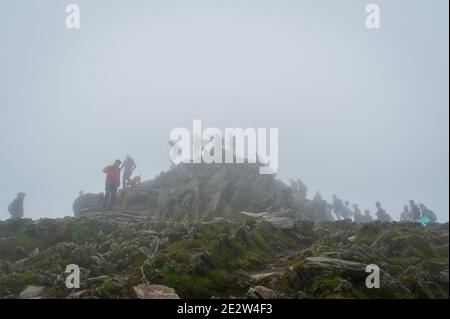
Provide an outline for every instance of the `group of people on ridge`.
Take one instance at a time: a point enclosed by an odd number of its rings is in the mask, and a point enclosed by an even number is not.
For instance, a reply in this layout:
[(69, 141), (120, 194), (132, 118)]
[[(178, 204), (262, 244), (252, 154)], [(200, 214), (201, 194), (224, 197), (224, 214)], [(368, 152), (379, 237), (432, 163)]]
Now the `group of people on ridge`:
[[(329, 208), (332, 209), (335, 216), (338, 221), (342, 219), (347, 220), (352, 220), (353, 216), (356, 223), (367, 223), (373, 221), (371, 214), (370, 216), (370, 211), (366, 209), (363, 215), (357, 204), (353, 204), (351, 209), (349, 201), (344, 202), (334, 194), (332, 197), (332, 203)], [(383, 220), (387, 220), (392, 221), (391, 217), (381, 208), (381, 204), (378, 202), (376, 203), (377, 211), (377, 215), (378, 219)]]
[[(106, 174), (105, 187), (105, 195), (102, 194), (102, 206), (104, 210), (112, 210), (116, 200), (117, 192), (121, 184), (121, 171), (123, 171), (122, 184), (124, 190), (129, 187), (133, 187), (139, 184), (141, 180), (140, 174), (132, 178), (136, 165), (134, 160), (129, 154), (124, 161), (117, 160), (111, 165), (106, 166), (102, 172)], [(318, 191), (312, 201), (316, 203), (323, 203), (324, 212), (332, 210), (337, 220), (352, 220), (357, 223), (367, 223), (374, 220), (370, 214), (370, 211), (366, 209), (363, 214), (356, 203), (350, 207), (350, 201), (343, 201), (335, 195), (332, 196), (332, 205), (325, 200), (324, 201)], [(418, 206), (413, 200), (409, 200), (409, 205), (405, 205), (400, 217), (400, 221), (420, 222), (424, 225), (437, 220), (436, 214), (421, 203)], [(24, 193), (18, 193), (17, 196), (9, 206), (8, 209), (12, 219), (21, 219), (24, 215)], [(375, 204), (376, 210), (376, 220), (390, 222), (394, 220), (391, 217), (382, 207), (381, 203), (377, 201)], [(291, 186), (302, 199), (306, 199), (307, 188), (300, 180), (296, 181), (291, 181)], [(79, 199), (84, 196), (84, 192), (80, 191)], [(74, 208), (74, 212), (80, 210)]]
[[(333, 212), (337, 220), (352, 220), (357, 223), (365, 223), (373, 221), (372, 217), (369, 210), (365, 210), (363, 215), (357, 204), (353, 204), (351, 209), (349, 201), (343, 201), (334, 194), (332, 198), (332, 204), (328, 207), (333, 210)], [(414, 200), (410, 200), (409, 205), (404, 205), (404, 210), (401, 214), (400, 221), (421, 222), (419, 223), (425, 224), (436, 221), (437, 219), (436, 215), (423, 204), (416, 205)], [(392, 217), (382, 207), (381, 203), (377, 201), (375, 204), (376, 210), (376, 220), (391, 222), (393, 221)]]
[(414, 200), (410, 200), (409, 205), (405, 205), (400, 217), (400, 221), (417, 221), (423, 223), (435, 222), (438, 219), (434, 212), (429, 209), (422, 203), (416, 204)]

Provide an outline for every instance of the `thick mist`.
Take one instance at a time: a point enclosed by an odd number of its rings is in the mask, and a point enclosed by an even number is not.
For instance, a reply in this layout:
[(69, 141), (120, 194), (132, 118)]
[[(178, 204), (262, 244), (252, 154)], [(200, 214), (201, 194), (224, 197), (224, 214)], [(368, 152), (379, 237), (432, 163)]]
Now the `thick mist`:
[(448, 0), (402, 0), (389, 1), (375, 0), (381, 9), (381, 29), (369, 30), (365, 25), (365, 2), (358, 0), (332, 1), (236, 1), (151, 1), (73, 0), (81, 8), (81, 30), (70, 30), (65, 27), (65, 2), (45, 0), (39, 1), (5, 0), (0, 5), (0, 166), (3, 172), (0, 181), (0, 219), (8, 218), (7, 206), (19, 191), (27, 193), (25, 201), (25, 215), (32, 218), (72, 216), (72, 202), (80, 191), (101, 192), (104, 186), (103, 167), (131, 153), (145, 179), (150, 179), (160, 172), (169, 168), (168, 142), (170, 131), (178, 126), (192, 130), (192, 120), (199, 119), (205, 127), (279, 128), (279, 168), (277, 176), (284, 181), (300, 178), (309, 188), (309, 198), (319, 189), (328, 201), (333, 193), (374, 213), (374, 202), (379, 201), (396, 220), (410, 198), (422, 202), (436, 213), (440, 221), (448, 220), (449, 197)]

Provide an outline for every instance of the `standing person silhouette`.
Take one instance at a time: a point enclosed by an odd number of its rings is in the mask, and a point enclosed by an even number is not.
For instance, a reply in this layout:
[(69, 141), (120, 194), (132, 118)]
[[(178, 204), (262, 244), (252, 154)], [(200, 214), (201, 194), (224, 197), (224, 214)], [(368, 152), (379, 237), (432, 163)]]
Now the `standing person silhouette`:
[(11, 216), (11, 219), (20, 219), (24, 217), (24, 203), (25, 193), (19, 192), (21, 193), (18, 193), (16, 198), (12, 201), (8, 208), (8, 210)]
[(135, 161), (133, 159), (130, 155), (127, 155), (126, 158), (119, 169), (123, 170), (123, 189), (126, 189), (131, 180), (131, 175), (132, 177), (133, 172), (136, 167)]
[(106, 174), (105, 189), (105, 195), (103, 203), (103, 210), (110, 210), (114, 207), (115, 197), (116, 199), (117, 190), (120, 185), (120, 170), (119, 165), (120, 167), (121, 162), (120, 160), (116, 160), (113, 165), (110, 165), (104, 168), (103, 172)]

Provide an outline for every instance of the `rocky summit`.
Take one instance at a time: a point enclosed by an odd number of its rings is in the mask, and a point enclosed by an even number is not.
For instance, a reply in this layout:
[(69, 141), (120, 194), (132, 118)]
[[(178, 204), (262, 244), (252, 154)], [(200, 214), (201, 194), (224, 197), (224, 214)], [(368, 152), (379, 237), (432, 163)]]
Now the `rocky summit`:
[[(134, 188), (119, 192), (115, 209), (119, 211), (126, 211), (141, 212), (161, 217), (167, 220), (190, 221), (211, 220), (216, 217), (234, 218), (236, 213), (243, 211), (254, 213), (268, 212), (273, 216), (279, 216), (310, 220), (333, 220), (333, 217), (326, 207), (326, 202), (322, 200), (310, 200), (306, 198), (306, 190), (302, 190), (298, 187), (299, 183), (292, 181), (291, 187), (285, 184), (273, 175), (260, 175), (259, 170), (260, 164), (242, 163), (244, 164), (180, 164), (167, 171), (160, 174), (152, 180), (144, 182)], [(86, 194), (76, 200), (76, 216), (101, 211), (102, 194)]]
[[(101, 211), (97, 194), (88, 194), (76, 200), (76, 217), (33, 220), (25, 219), (0, 222), (0, 298), (38, 299), (43, 298), (130, 298), (153, 299), (204, 298), (241, 298), (262, 299), (285, 298), (299, 299), (314, 298), (449, 298), (449, 225), (436, 223), (425, 226), (410, 222), (374, 222), (359, 224), (349, 221), (334, 221), (326, 206), (326, 202), (319, 199), (312, 200), (306, 199), (306, 190), (299, 181), (286, 185), (271, 175), (258, 175), (257, 165), (193, 165), (180, 165), (135, 188), (119, 194), (117, 205), (113, 211)], [(69, 264), (79, 267), (79, 288), (67, 285), (70, 274), (66, 272)], [(373, 286), (370, 277), (375, 266), (378, 270), (378, 283)]]

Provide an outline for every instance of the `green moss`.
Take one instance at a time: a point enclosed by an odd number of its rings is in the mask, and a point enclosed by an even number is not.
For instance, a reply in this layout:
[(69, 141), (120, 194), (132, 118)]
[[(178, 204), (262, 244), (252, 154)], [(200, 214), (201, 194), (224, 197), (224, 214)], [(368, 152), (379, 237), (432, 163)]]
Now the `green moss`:
[(382, 233), (383, 229), (377, 224), (371, 223), (367, 223), (369, 224), (363, 224), (359, 229), (356, 235), (355, 242), (358, 243), (362, 244), (363, 243), (369, 245), (373, 243)]
[(126, 289), (125, 291), (121, 284), (114, 280), (110, 279), (105, 282), (98, 287), (96, 291), (96, 295), (100, 298), (105, 299), (116, 299), (121, 298), (125, 295)]
[[(266, 259), (274, 250), (288, 248), (295, 244), (296, 240), (294, 233), (283, 232), (271, 227), (257, 226), (252, 230), (247, 231), (242, 222), (232, 225), (228, 222), (221, 222), (203, 226), (198, 229), (195, 237), (177, 241), (171, 244), (154, 259), (151, 264), (145, 267), (145, 274), (149, 281), (163, 284), (172, 287), (182, 296), (190, 296), (196, 298), (208, 298), (213, 295), (220, 296), (236, 295), (244, 296), (248, 289), (247, 278), (241, 275), (236, 275), (242, 270), (252, 270), (263, 269), (266, 263)], [(207, 253), (207, 260), (202, 259)], [(236, 276), (240, 278), (231, 278)]]
[[(88, 291), (85, 296), (105, 298), (135, 298), (133, 287), (143, 282), (140, 269), (142, 265), (146, 279), (153, 284), (161, 284), (174, 288), (182, 298), (244, 297), (252, 283), (248, 274), (282, 270), (282, 275), (267, 278), (258, 283), (290, 297), (297, 297), (299, 289), (316, 298), (408, 298), (421, 296), (414, 291), (410, 295), (397, 289), (393, 292), (384, 287), (377, 289), (367, 289), (362, 278), (348, 278), (342, 272), (330, 270), (300, 269), (308, 256), (321, 256), (328, 252), (338, 254), (338, 258), (382, 265), (383, 270), (410, 287), (414, 287), (416, 279), (403, 271), (412, 265), (420, 271), (425, 282), (434, 282), (430, 286), (433, 295), (439, 298), (448, 297), (448, 287), (442, 287), (439, 283), (439, 272), (448, 268), (448, 239), (448, 233), (445, 229), (433, 231), (415, 224), (373, 223), (362, 225), (346, 222), (327, 222), (315, 224), (307, 222), (298, 222), (293, 230), (282, 231), (265, 222), (260, 223), (244, 218), (232, 222), (224, 221), (190, 224), (189, 228), (173, 222), (160, 222), (155, 228), (152, 222), (119, 226), (106, 220), (90, 218), (67, 218), (55, 220), (42, 220), (38, 222), (27, 220), (0, 222), (0, 238), (6, 238), (0, 245), (0, 297), (12, 294), (18, 295), (28, 285), (38, 285), (44, 280), (49, 287), (46, 293), (53, 298), (64, 298), (69, 293), (63, 284), (51, 283), (54, 278), (49, 273), (62, 275), (66, 265), (72, 262), (73, 248), (55, 247), (60, 242), (71, 242), (76, 245), (81, 267), (88, 271), (89, 278), (107, 274), (112, 277), (102, 284), (94, 283), (85, 286)], [(148, 229), (149, 225), (152, 229), (162, 233), (162, 238), (169, 238), (168, 244), (162, 245), (154, 258), (148, 258), (139, 247), (146, 247), (150, 252), (154, 246), (154, 237), (135, 230)], [(37, 257), (30, 258), (16, 269), (17, 273), (11, 273), (11, 264), (24, 256), (24, 251), (15, 247), (24, 247), (26, 255), (38, 246), (41, 252)], [(353, 244), (335, 238), (338, 233), (357, 235)], [(111, 252), (108, 245), (96, 251), (108, 238), (112, 238), (120, 247)], [(99, 266), (90, 256), (104, 254), (105, 264)], [(370, 245), (379, 238), (374, 248), (365, 250), (363, 244)], [(35, 275), (36, 270), (46, 270), (42, 275)]]
[(10, 293), (14, 295), (17, 295), (25, 289), (29, 285), (38, 285), (38, 277), (36, 273), (29, 271), (26, 272), (0, 276), (0, 290), (3, 290), (2, 293)]

